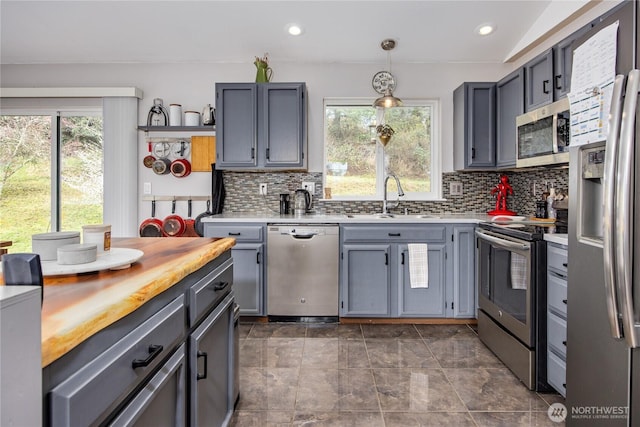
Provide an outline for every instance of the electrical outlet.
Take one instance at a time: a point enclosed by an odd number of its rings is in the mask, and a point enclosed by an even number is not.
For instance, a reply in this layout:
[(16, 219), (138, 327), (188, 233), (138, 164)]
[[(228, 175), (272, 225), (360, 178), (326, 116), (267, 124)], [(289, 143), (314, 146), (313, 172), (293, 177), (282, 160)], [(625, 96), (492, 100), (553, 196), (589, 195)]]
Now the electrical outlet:
[(267, 183), (260, 183), (259, 192), (259, 194), (265, 196), (268, 194), (267, 191)]
[(150, 182), (145, 182), (143, 185), (143, 194), (146, 195), (151, 195), (152, 193), (152, 187)]
[(461, 196), (463, 193), (463, 187), (462, 182), (458, 182), (456, 181), (450, 183), (450, 190), (449, 192), (451, 196)]
[(312, 195), (315, 194), (315, 183), (313, 182), (302, 182), (302, 189), (305, 189), (311, 193)]

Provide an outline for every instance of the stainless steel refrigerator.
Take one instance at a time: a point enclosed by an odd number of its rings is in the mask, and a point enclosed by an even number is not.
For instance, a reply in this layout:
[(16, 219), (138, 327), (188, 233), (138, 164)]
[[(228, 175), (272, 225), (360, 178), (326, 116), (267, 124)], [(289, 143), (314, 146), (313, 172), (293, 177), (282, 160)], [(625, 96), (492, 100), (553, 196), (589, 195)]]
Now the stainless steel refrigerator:
[(640, 144), (640, 116), (638, 106), (640, 75), (638, 64), (638, 40), (639, 4), (637, 0), (626, 0), (615, 12), (594, 26), (580, 41), (585, 41), (602, 28), (614, 22), (619, 21), (616, 68), (617, 75), (611, 107), (607, 141), (571, 148), (570, 172), (569, 275), (567, 306), (567, 366), (566, 388), (567, 426), (640, 426), (640, 195), (640, 155), (640, 145), (635, 150), (635, 143)]

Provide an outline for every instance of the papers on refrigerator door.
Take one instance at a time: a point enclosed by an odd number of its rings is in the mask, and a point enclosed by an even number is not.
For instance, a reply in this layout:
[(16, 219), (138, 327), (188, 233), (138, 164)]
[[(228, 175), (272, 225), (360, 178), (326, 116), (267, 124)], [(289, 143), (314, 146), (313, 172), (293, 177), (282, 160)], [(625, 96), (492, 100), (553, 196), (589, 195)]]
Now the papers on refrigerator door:
[(573, 57), (571, 83), (571, 91), (568, 95), (570, 103), (570, 145), (575, 146), (605, 140), (607, 135), (608, 119), (614, 82), (617, 50), (617, 43), (618, 21), (601, 30), (573, 51)]

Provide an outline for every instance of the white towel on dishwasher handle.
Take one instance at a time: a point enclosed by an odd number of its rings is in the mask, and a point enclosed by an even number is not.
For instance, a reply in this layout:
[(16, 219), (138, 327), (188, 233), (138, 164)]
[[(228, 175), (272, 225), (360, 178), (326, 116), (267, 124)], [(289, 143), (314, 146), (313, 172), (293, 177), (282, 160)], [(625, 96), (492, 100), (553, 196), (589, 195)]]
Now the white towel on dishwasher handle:
[(512, 251), (511, 256), (510, 268), (511, 272), (511, 283), (512, 289), (527, 290), (527, 259), (526, 257)]
[(409, 270), (410, 288), (428, 288), (428, 245), (420, 243), (421, 244), (408, 244), (409, 260)]

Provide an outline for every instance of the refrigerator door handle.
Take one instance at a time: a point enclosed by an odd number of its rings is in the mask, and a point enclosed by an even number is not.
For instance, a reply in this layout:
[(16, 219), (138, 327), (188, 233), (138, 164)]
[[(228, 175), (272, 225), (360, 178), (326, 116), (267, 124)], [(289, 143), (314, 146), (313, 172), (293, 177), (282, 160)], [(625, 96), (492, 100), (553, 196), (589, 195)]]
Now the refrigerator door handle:
[(603, 249), (605, 278), (604, 277), (607, 312), (612, 336), (617, 339), (622, 339), (622, 331), (618, 309), (616, 287), (615, 240), (614, 232), (615, 228), (614, 217), (614, 212), (616, 192), (616, 170), (619, 146), (619, 132), (622, 113), (623, 90), (624, 84), (624, 75), (617, 75), (614, 82), (608, 126), (608, 134), (606, 143), (605, 162), (603, 178), (604, 183), (603, 220)]
[(634, 194), (634, 160), (635, 119), (640, 83), (640, 70), (631, 70), (627, 79), (627, 85), (620, 134), (620, 148), (618, 158), (618, 165), (616, 203), (617, 210), (615, 219), (616, 231), (615, 239), (616, 243), (617, 287), (622, 318), (623, 332), (626, 341), (629, 347), (636, 348), (640, 346), (640, 325), (636, 324), (634, 317), (633, 296), (633, 279), (632, 275), (633, 259), (633, 211), (632, 198)]

